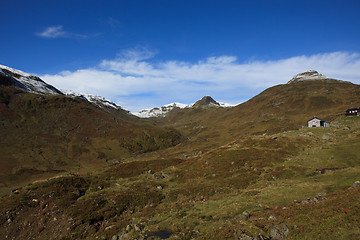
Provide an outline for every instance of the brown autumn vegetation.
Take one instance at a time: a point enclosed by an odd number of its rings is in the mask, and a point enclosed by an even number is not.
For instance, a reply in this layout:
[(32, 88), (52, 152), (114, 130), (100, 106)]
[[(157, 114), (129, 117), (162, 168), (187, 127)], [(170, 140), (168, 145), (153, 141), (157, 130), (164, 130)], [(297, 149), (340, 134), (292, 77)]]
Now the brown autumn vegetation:
[[(77, 98), (69, 99), (63, 96), (50, 96), (46, 97), (7, 90), (1, 92), (1, 118), (2, 130), (1, 151), (7, 158), (0, 163), (8, 169), (1, 174), (8, 184), (2, 188), (4, 193), (0, 205), (0, 235), (12, 239), (166, 239), (274, 239), (281, 237), (288, 239), (359, 239), (359, 187), (350, 188), (360, 175), (360, 117), (343, 117), (346, 109), (360, 105), (360, 85), (335, 81), (309, 81), (276, 86), (266, 90), (249, 101), (232, 108), (175, 109), (164, 119), (138, 119), (123, 112), (117, 113), (105, 111)], [(306, 121), (315, 115), (332, 123), (330, 128), (305, 128)], [(17, 167), (18, 163), (30, 166), (35, 170), (61, 170), (51, 173), (54, 177), (40, 181), (33, 181), (47, 176), (42, 172), (27, 173), (31, 178)], [(23, 175), (21, 181), (8, 181), (9, 176)], [(13, 187), (18, 187), (18, 193), (9, 192)]]

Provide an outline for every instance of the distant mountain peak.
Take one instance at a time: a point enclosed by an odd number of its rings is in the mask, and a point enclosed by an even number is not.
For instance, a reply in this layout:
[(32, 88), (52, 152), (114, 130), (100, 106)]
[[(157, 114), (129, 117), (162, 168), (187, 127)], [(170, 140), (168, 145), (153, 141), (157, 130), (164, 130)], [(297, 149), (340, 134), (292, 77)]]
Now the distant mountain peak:
[(163, 117), (167, 115), (167, 113), (168, 113), (175, 108), (184, 108), (188, 107), (188, 105), (180, 103), (175, 103), (172, 103), (165, 105), (161, 107), (157, 107), (150, 109), (146, 109), (135, 112), (132, 113), (132, 114), (141, 118), (159, 117)]
[(135, 112), (132, 113), (132, 114), (141, 118), (160, 117), (164, 117), (171, 111), (176, 108), (179, 109), (194, 109), (198, 108), (217, 107), (234, 107), (235, 105), (227, 103), (219, 102), (215, 101), (212, 97), (208, 96), (204, 96), (203, 98), (194, 103), (188, 105), (180, 103), (172, 103), (165, 105), (161, 107), (157, 107), (150, 109), (146, 109)]
[(308, 71), (301, 73), (298, 74), (293, 77), (287, 84), (289, 84), (297, 82), (312, 80), (320, 80), (329, 79), (326, 76), (314, 70), (308, 70)]
[(220, 104), (216, 101), (210, 96), (204, 96), (204, 97), (196, 102), (195, 103), (192, 107), (195, 108), (202, 107), (213, 106), (220, 107)]

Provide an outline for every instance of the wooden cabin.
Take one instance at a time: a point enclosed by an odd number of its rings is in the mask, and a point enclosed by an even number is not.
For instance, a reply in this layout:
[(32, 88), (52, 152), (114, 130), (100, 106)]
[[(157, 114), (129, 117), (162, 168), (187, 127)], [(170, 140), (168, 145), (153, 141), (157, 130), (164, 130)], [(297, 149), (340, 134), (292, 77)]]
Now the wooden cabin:
[(315, 117), (307, 121), (308, 128), (309, 127), (329, 127), (330, 125), (330, 123), (323, 120), (319, 118)]

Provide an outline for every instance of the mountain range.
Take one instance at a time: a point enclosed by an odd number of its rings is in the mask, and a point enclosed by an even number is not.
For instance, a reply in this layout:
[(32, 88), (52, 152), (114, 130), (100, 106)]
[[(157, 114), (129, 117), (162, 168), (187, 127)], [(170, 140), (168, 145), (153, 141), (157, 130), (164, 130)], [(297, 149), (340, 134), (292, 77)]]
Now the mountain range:
[(158, 107), (150, 109), (146, 109), (138, 111), (133, 113), (134, 115), (142, 118), (159, 117), (165, 117), (168, 113), (174, 109), (194, 108), (205, 107), (231, 107), (235, 106), (231, 104), (218, 102), (214, 100), (211, 96), (204, 96), (204, 97), (196, 102), (191, 104), (173, 103), (168, 104), (158, 108)]
[[(100, 97), (61, 91), (34, 76), (0, 65), (0, 194), (0, 236), (12, 239), (357, 239), (359, 231), (360, 187), (360, 117), (345, 117), (346, 109), (360, 107), (360, 85), (329, 78), (313, 70), (298, 74), (286, 83), (268, 88), (244, 103), (226, 108), (208, 95), (191, 105), (175, 104), (136, 113), (140, 118)], [(307, 128), (307, 121), (315, 116), (331, 123), (328, 128)]]

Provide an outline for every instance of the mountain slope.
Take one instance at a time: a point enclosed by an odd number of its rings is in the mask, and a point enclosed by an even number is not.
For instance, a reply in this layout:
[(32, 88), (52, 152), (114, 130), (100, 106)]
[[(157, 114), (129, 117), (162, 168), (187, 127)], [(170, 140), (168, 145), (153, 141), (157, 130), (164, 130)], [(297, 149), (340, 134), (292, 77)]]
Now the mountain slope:
[[(184, 239), (343, 239), (357, 239), (359, 230), (360, 184), (355, 182), (359, 180), (360, 166), (360, 117), (347, 118), (342, 116), (334, 119), (332, 128), (302, 128), (297, 130), (280, 132), (272, 135), (240, 135), (223, 145), (200, 152), (194, 142), (179, 144), (173, 148), (159, 150), (98, 171), (90, 175), (73, 175), (30, 184), (19, 189), (18, 193), (3, 197), (0, 202), (0, 235), (18, 239), (47, 239), (51, 238), (78, 239), (147, 239), (155, 238)], [(184, 156), (184, 151), (192, 151), (194, 154)], [(212, 145), (213, 138), (208, 140), (207, 145)]]
[(196, 127), (201, 125), (203, 133), (208, 130), (217, 132), (219, 138), (230, 136), (235, 136), (241, 134), (254, 134), (273, 133), (279, 131), (298, 129), (306, 125), (306, 121), (315, 116), (330, 121), (336, 117), (345, 113), (346, 109), (360, 105), (360, 86), (349, 82), (323, 78), (322, 80), (306, 81), (297, 81), (272, 87), (267, 89), (243, 104), (240, 104), (232, 108), (218, 108), (197, 110), (189, 109), (185, 109), (182, 111), (171, 112), (161, 123), (175, 126), (191, 135)]
[[(150, 239), (154, 238), (191, 239), (357, 239), (359, 231), (360, 161), (360, 117), (344, 117), (345, 109), (359, 105), (360, 85), (329, 79), (315, 80), (295, 81), (267, 89), (248, 101), (233, 108), (206, 107), (174, 109), (164, 118), (140, 119), (130, 115), (116, 116), (80, 98), (69, 98), (60, 95), (44, 96), (20, 92), (12, 87), (2, 93), (1, 116), (6, 115), (1, 121), (3, 134), (10, 140), (7, 150), (13, 147), (10, 164), (29, 155), (26, 162), (34, 165), (53, 156), (53, 165), (58, 167), (64, 158), (56, 159), (57, 154), (71, 158), (83, 168), (90, 162), (97, 167), (95, 172), (77, 175), (72, 174), (39, 182), (32, 182), (1, 198), (0, 205), (0, 235), (15, 239)], [(303, 127), (313, 114), (331, 122), (331, 128), (311, 128)], [(188, 140), (169, 148), (175, 141), (181, 139), (180, 132), (188, 136)], [(31, 169), (15, 169), (14, 173), (26, 175)], [(173, 126), (177, 131), (153, 126)], [(108, 159), (114, 163), (99, 169)], [(6, 175), (6, 181), (18, 175)], [(2, 141), (0, 147), (8, 142)]]
[[(109, 107), (109, 103), (99, 98), (95, 98), (88, 100), (80, 97), (66, 96), (55, 88), (47, 84), (38, 78), (19, 71), (2, 66), (0, 76), (1, 83), (0, 94), (0, 180), (0, 188), (7, 188), (30, 180), (61, 173), (74, 172), (88, 172), (107, 165), (120, 162), (124, 159), (148, 152), (173, 146), (181, 142), (183, 138), (175, 129), (158, 127), (149, 122), (137, 118), (119, 107)], [(95, 104), (90, 103), (100, 100)]]
[(14, 86), (25, 90), (26, 91), (39, 94), (63, 94), (63, 93), (54, 87), (48, 84), (43, 81), (38, 77), (29, 74), (3, 65), (0, 65), (0, 85), (9, 86)]

